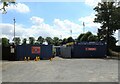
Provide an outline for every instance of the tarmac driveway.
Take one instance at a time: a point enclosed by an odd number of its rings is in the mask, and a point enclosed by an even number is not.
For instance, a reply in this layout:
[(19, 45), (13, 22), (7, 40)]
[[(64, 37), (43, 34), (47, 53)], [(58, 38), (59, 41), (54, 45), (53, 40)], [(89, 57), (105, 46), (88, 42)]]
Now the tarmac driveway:
[(118, 82), (118, 60), (98, 59), (69, 59), (55, 58), (51, 61), (49, 60), (31, 61), (13, 61), (11, 62), (7, 61), (3, 61), (2, 64), (2, 81), (5, 82)]

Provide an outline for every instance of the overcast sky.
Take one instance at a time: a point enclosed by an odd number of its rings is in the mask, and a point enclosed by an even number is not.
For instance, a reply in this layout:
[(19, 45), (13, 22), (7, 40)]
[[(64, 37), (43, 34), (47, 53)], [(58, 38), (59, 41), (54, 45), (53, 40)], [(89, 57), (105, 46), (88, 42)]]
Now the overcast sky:
[[(27, 38), (31, 36), (35, 37), (37, 39), (38, 36), (47, 37), (54, 37), (56, 36), (63, 39), (68, 37), (71, 36), (70, 31), (71, 29), (72, 31), (72, 37), (76, 39), (79, 34), (83, 33), (83, 21), (85, 24), (85, 32), (90, 31), (94, 34), (98, 33), (97, 32), (97, 30), (100, 26), (100, 24), (94, 23), (93, 23), (95, 12), (93, 9), (97, 4), (99, 0), (75, 0), (78, 2), (71, 2), (74, 0), (66, 0), (66, 2), (63, 1), (61, 2), (58, 0), (58, 2), (54, 2), (54, 0), (47, 0), (50, 2), (45, 1), (41, 1), (35, 0), (33, 3), (33, 0), (30, 0), (30, 2), (19, 2), (15, 5), (16, 6), (12, 5), (7, 8), (7, 14), (1, 14), (0, 18), (2, 19), (1, 23), (0, 24), (0, 32), (2, 32), (2, 37), (6, 37), (10, 39), (14, 38), (13, 37), (13, 28), (14, 30), (13, 23), (13, 19), (15, 16), (16, 22), (16, 37), (25, 38)], [(117, 34), (114, 36), (117, 37)], [(0, 7), (2, 5), (1, 3)]]

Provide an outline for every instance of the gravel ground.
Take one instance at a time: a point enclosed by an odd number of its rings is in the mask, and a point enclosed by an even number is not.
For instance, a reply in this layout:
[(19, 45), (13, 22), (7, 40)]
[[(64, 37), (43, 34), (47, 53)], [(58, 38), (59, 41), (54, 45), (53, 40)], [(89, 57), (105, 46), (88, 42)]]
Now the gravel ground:
[(10, 61), (12, 62), (7, 61), (3, 61), (2, 64), (2, 81), (5, 82), (118, 82), (118, 60), (98, 59), (64, 59), (56, 57), (52, 61), (48, 60), (32, 61)]

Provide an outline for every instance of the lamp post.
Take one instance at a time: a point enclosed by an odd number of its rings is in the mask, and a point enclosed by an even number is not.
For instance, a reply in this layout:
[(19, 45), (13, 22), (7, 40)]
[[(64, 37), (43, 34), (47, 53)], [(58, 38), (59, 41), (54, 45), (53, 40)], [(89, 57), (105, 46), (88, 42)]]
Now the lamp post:
[(16, 18), (13, 19), (14, 23), (14, 40), (15, 38), (15, 21), (16, 23), (15, 19)]
[(83, 33), (85, 33), (85, 23), (83, 21)]
[(70, 32), (72, 38), (72, 28), (70, 31)]
[(60, 35), (60, 39), (62, 39), (62, 35)]

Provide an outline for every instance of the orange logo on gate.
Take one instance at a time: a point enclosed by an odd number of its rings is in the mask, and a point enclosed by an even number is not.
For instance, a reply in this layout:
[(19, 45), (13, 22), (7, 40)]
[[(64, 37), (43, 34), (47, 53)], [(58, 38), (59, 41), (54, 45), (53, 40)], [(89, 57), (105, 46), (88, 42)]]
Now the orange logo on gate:
[(96, 48), (85, 48), (86, 51), (96, 51)]
[(32, 47), (32, 54), (40, 54), (40, 47)]

